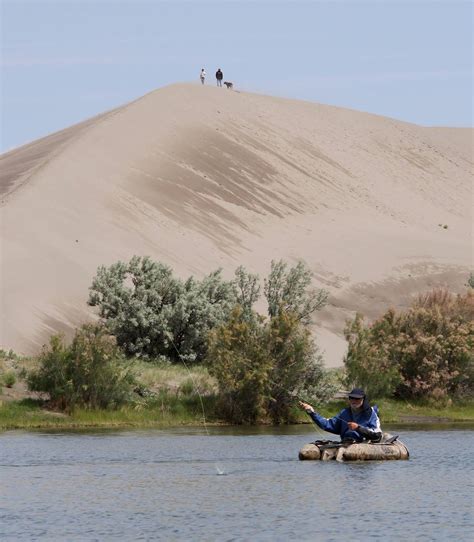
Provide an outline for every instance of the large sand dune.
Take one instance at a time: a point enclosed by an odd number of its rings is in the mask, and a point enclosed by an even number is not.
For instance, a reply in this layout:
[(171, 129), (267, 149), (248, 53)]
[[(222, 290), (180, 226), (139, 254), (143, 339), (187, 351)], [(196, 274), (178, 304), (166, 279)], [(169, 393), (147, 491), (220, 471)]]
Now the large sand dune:
[(86, 304), (90, 283), (98, 265), (128, 259), (134, 254), (145, 255), (170, 264), (180, 276), (202, 275), (221, 266), (229, 278), (240, 263), (251, 271), (267, 275), (271, 259), (306, 260), (315, 275), (315, 286), (330, 290), (330, 305), (316, 316), (314, 329), (329, 365), (340, 365), (345, 344), (342, 335), (344, 320), (358, 310), (373, 318), (389, 306), (404, 307), (415, 293), (440, 284), (461, 292), (472, 263), (472, 129), (427, 128), (374, 115), (335, 107), (182, 83), (157, 90), (132, 103), (1, 156), (1, 347), (24, 353), (37, 352), (54, 330), (69, 331), (92, 315)]

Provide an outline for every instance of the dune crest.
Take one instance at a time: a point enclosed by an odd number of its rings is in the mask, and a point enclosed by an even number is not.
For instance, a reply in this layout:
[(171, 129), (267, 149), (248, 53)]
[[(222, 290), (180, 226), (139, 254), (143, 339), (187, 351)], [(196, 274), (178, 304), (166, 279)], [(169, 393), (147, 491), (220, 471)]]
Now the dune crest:
[(52, 332), (70, 330), (94, 315), (86, 303), (90, 284), (98, 265), (129, 259), (133, 254), (146, 255), (171, 265), (180, 276), (201, 276), (221, 266), (229, 278), (238, 264), (266, 276), (272, 259), (305, 260), (315, 273), (314, 285), (330, 290), (330, 305), (316, 316), (314, 329), (329, 365), (340, 365), (345, 345), (342, 335), (344, 320), (359, 310), (374, 318), (389, 306), (405, 307), (413, 294), (439, 284), (461, 292), (472, 265), (472, 129), (427, 128), (375, 115), (335, 107), (190, 84), (176, 84), (154, 91), (138, 100), (1, 156), (1, 302), (0, 347), (23, 353), (36, 353)]

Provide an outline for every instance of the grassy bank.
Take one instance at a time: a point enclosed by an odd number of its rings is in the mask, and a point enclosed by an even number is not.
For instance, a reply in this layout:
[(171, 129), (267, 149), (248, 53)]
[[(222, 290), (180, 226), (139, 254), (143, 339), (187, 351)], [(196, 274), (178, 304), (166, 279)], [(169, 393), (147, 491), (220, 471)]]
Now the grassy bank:
[[(101, 427), (162, 427), (182, 425), (203, 425), (203, 413), (200, 397), (202, 397), (206, 418), (214, 411), (216, 383), (204, 367), (193, 367), (188, 370), (184, 366), (139, 361), (135, 361), (134, 368), (139, 393), (135, 395), (133, 403), (116, 410), (93, 410), (77, 409), (72, 413), (59, 412), (49, 409), (44, 397), (38, 394), (28, 392), (25, 379), (26, 371), (34, 369), (36, 362), (33, 358), (3, 357), (0, 361), (0, 373), (14, 375), (12, 386), (6, 386), (4, 381), (0, 379), (0, 430), (11, 429)], [(210, 423), (217, 420), (209, 419)]]
[[(0, 405), (0, 430), (15, 429), (56, 428), (60, 429), (88, 427), (106, 428), (121, 427), (166, 427), (184, 425), (203, 425), (203, 415), (199, 397), (179, 398), (163, 394), (145, 406), (137, 405), (124, 407), (117, 410), (89, 410), (77, 409), (72, 413), (68, 414), (48, 410), (41, 401), (32, 399), (25, 399), (18, 401), (11, 401)], [(204, 409), (205, 413), (214, 411), (213, 398), (203, 398)], [(206, 423), (216, 423), (215, 419), (206, 419)]]
[[(181, 397), (165, 392), (146, 405), (127, 406), (117, 410), (76, 410), (72, 415), (47, 410), (39, 400), (27, 399), (6, 402), (0, 405), (0, 430), (14, 429), (53, 428), (63, 429), (95, 427), (99, 428), (130, 427), (149, 427), (160, 428), (185, 425), (192, 426), (203, 426), (203, 416), (199, 397), (194, 395)], [(474, 401), (438, 408), (432, 406), (389, 400), (377, 401), (380, 409), (382, 423), (387, 424), (407, 425), (447, 422), (451, 424), (466, 422), (474, 423)], [(223, 424), (215, 414), (214, 396), (203, 397), (206, 422), (210, 425)], [(335, 414), (346, 405), (341, 402), (333, 402), (319, 409), (323, 415), (329, 417)], [(295, 412), (295, 422), (309, 423), (308, 417), (303, 413)]]
[[(28, 358), (22, 358), (12, 355), (0, 356), (0, 373), (11, 376), (8, 381), (4, 378), (0, 383), (0, 430), (17, 429), (52, 428), (62, 429), (95, 427), (99, 428), (128, 427), (167, 427), (184, 425), (203, 426), (203, 414), (198, 389), (203, 401), (207, 424), (222, 424), (215, 406), (216, 382), (203, 367), (193, 367), (189, 370), (180, 365), (136, 361), (133, 366), (143, 396), (137, 395), (133, 404), (114, 410), (77, 410), (69, 414), (50, 410), (42, 397), (28, 392), (25, 380), (25, 372), (34, 368), (36, 360)], [(474, 399), (445, 406), (384, 399), (376, 402), (379, 407), (382, 423), (408, 425), (446, 422), (454, 424), (464, 422), (474, 423)], [(322, 406), (319, 410), (326, 417), (334, 416), (347, 405), (343, 400)], [(306, 414), (298, 410), (295, 404), (294, 417), (295, 423), (311, 423)]]

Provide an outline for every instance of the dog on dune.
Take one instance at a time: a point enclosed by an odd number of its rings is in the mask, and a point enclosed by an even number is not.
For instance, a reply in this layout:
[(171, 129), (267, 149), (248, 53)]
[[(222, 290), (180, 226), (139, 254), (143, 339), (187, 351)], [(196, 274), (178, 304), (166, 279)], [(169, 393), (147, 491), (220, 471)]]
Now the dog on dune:
[(224, 84), (227, 88), (228, 89), (233, 89), (233, 83), (231, 82), (226, 82), (228, 81), (224, 82)]

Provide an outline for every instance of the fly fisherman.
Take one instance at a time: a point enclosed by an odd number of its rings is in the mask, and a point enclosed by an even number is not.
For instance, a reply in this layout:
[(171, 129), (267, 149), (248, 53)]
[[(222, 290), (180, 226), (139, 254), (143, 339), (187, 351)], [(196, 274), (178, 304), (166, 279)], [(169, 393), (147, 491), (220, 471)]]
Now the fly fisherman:
[(336, 416), (330, 419), (325, 418), (316, 412), (310, 404), (300, 401), (299, 404), (319, 427), (325, 431), (340, 435), (341, 441), (346, 442), (380, 441), (382, 437), (382, 432), (378, 415), (378, 410), (376, 406), (371, 407), (364, 391), (359, 388), (355, 388), (350, 392), (348, 397), (350, 406), (344, 409)]

